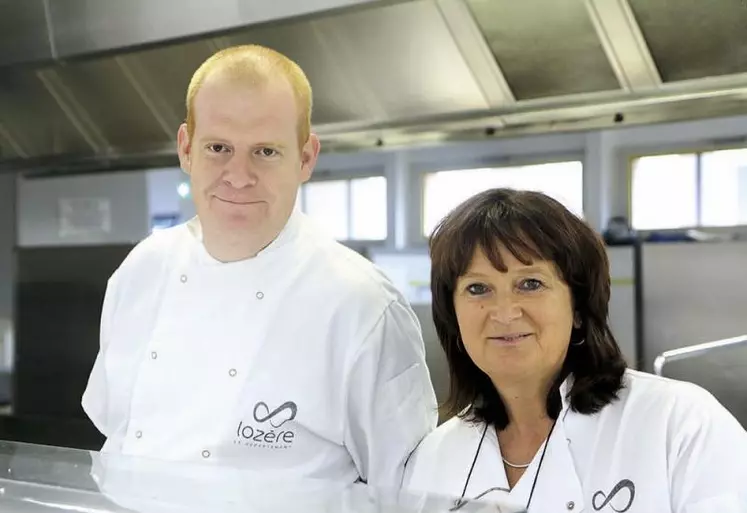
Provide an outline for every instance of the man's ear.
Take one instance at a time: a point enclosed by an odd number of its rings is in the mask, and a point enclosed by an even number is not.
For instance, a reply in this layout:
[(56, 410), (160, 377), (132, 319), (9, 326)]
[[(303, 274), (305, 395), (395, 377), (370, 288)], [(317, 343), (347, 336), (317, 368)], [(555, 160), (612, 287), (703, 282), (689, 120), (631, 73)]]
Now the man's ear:
[(317, 135), (312, 133), (303, 147), (301, 151), (301, 181), (304, 183), (310, 179), (317, 161), (321, 146), (320, 141)]
[(179, 161), (180, 161), (180, 166), (185, 173), (189, 175), (191, 166), (191, 141), (186, 123), (182, 123), (178, 129), (177, 138), (177, 145)]

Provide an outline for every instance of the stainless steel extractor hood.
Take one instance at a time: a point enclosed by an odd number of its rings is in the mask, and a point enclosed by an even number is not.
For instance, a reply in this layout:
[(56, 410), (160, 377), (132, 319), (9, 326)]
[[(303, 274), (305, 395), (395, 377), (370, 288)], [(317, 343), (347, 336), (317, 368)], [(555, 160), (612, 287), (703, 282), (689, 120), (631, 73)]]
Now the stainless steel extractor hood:
[(274, 47), (296, 60), (307, 71), (315, 92), (314, 126), (328, 150), (593, 128), (747, 113), (747, 9), (737, 0), (671, 3), (664, 0), (437, 0), (390, 1), (362, 0), (217, 0), (209, 4), (200, 0), (0, 0), (0, 169), (104, 169), (174, 162), (175, 132), (184, 115), (184, 95), (188, 79), (202, 60), (221, 47), (250, 42)]

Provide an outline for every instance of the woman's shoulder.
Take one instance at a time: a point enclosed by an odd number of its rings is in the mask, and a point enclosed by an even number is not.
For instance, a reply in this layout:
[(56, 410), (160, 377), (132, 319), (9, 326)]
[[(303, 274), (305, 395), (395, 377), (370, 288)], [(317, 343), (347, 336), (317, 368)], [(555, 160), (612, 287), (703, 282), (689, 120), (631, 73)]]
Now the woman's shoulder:
[[(605, 432), (598, 434), (612, 442), (616, 440), (619, 453), (624, 455), (620, 461), (630, 457), (624, 470), (651, 476), (658, 474), (666, 477), (673, 506), (678, 512), (688, 505), (700, 504), (703, 510), (717, 511), (716, 503), (738, 505), (744, 498), (744, 481), (747, 477), (747, 433), (734, 416), (711, 392), (693, 383), (671, 379), (636, 371), (626, 371), (623, 389), (620, 394), (620, 400), (608, 406), (609, 416), (596, 424)], [(665, 459), (657, 459), (656, 454), (663, 455)]]
[(435, 474), (445, 471), (441, 462), (446, 461), (458, 466), (462, 459), (471, 457), (465, 449), (466, 447), (477, 446), (485, 428), (485, 424), (467, 420), (458, 416), (454, 416), (441, 424), (424, 438), (411, 455), (406, 465), (405, 482), (407, 487), (417, 489), (427, 488), (437, 478)]
[(454, 416), (442, 423), (425, 437), (416, 449), (415, 453), (428, 453), (441, 452), (455, 447), (459, 447), (473, 439), (480, 436), (485, 424), (478, 422), (474, 422), (458, 416)]
[(672, 379), (644, 372), (628, 369), (623, 379), (623, 387), (620, 393), (620, 401), (626, 406), (634, 406), (648, 409), (653, 408), (658, 409), (660, 413), (674, 413), (682, 415), (707, 413), (724, 408), (717, 399), (706, 389), (694, 383)]
[(740, 437), (744, 430), (734, 416), (711, 392), (694, 383), (677, 380), (635, 370), (627, 370), (624, 377), (623, 386), (619, 394), (619, 399), (608, 406), (609, 413), (620, 420), (619, 426), (640, 425), (642, 429), (651, 429), (658, 425), (668, 433), (668, 438), (683, 436), (695, 436), (700, 432), (732, 434)]

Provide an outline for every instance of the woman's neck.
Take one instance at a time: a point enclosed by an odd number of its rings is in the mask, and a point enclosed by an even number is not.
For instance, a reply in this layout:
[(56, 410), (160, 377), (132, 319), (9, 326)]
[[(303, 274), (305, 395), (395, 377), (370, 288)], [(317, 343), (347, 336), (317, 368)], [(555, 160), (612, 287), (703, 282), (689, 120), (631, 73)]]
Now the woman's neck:
[(554, 379), (547, 380), (505, 383), (495, 383), (496, 388), (503, 402), (508, 418), (508, 424), (506, 428), (497, 432), (498, 441), (504, 461), (504, 467), (509, 488), (513, 488), (525, 472), (525, 468), (517, 468), (512, 465), (526, 465), (530, 463), (552, 431), (553, 421), (547, 411), (548, 398)]
[(503, 384), (496, 386), (505, 407), (509, 422), (508, 427), (518, 435), (526, 435), (539, 434), (546, 436), (549, 425), (553, 422), (547, 410), (548, 400), (553, 381), (552, 379), (539, 381), (514, 383), (509, 385)]

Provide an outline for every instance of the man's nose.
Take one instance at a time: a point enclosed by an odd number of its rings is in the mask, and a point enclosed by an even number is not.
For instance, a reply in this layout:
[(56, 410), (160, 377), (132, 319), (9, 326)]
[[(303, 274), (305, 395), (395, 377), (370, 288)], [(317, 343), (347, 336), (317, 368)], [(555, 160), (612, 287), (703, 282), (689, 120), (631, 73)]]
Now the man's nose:
[(239, 154), (235, 154), (226, 165), (224, 170), (223, 177), (224, 182), (234, 188), (239, 189), (256, 185), (258, 181), (258, 176), (254, 169), (250, 156), (246, 156)]

